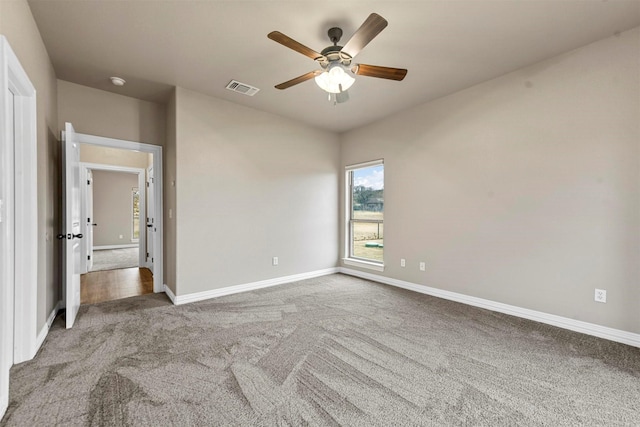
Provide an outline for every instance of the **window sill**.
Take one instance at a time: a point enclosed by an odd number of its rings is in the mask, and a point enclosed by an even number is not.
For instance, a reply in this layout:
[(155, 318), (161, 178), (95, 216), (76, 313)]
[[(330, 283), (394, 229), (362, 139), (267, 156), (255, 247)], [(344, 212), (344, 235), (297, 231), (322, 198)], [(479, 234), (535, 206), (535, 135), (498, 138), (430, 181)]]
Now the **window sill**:
[(353, 266), (382, 272), (384, 271), (384, 265), (378, 263), (361, 260), (350, 258), (343, 258), (342, 260), (345, 265)]

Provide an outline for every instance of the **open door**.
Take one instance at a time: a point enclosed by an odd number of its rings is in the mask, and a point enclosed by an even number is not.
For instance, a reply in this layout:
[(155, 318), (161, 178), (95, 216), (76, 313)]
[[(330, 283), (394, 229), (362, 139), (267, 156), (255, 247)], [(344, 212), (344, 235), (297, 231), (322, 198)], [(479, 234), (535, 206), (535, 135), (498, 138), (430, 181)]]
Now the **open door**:
[(65, 241), (64, 260), (64, 290), (66, 306), (66, 329), (72, 328), (80, 306), (80, 289), (81, 247), (80, 240), (83, 236), (81, 232), (80, 175), (79, 161), (80, 155), (80, 145), (75, 132), (71, 123), (65, 123), (65, 130), (63, 135), (64, 183), (63, 187), (64, 209), (64, 222), (65, 232), (59, 236)]

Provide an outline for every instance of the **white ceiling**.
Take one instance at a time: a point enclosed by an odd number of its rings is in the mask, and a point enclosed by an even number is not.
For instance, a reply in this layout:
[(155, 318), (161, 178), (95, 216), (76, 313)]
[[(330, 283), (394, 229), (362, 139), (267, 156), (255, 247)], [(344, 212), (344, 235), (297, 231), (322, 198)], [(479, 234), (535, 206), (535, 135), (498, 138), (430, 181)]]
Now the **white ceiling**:
[[(59, 79), (147, 100), (162, 102), (172, 86), (178, 86), (304, 122), (320, 128), (341, 132), (358, 127), (394, 113), (457, 91), (539, 61), (640, 25), (640, 0), (568, 0), (334, 1), (184, 1), (124, 1), (30, 0), (30, 5)], [(334, 25), (344, 30), (343, 45), (372, 11), (389, 20), (389, 26), (356, 57), (355, 62), (409, 69), (408, 76), (401, 82), (359, 76), (350, 91), (350, 101), (334, 106), (312, 80), (282, 91), (275, 89), (275, 85), (317, 68), (315, 61), (266, 38), (269, 31), (278, 30), (318, 52), (330, 44), (325, 32)], [(253, 98), (224, 89), (232, 78), (262, 89)], [(114, 75), (123, 77), (128, 83), (121, 88), (110, 85), (109, 77)]]

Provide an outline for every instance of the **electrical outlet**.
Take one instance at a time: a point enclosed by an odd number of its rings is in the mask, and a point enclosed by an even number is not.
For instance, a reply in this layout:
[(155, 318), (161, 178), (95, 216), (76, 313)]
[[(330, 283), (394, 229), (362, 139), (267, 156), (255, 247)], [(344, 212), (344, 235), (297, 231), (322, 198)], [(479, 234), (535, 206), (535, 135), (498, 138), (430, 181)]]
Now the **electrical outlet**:
[(606, 290), (599, 289), (595, 289), (595, 293), (594, 300), (597, 302), (606, 303)]
[(277, 266), (279, 261), (278, 258), (279, 257), (273, 257), (272, 260), (272, 264), (273, 266)]
[(420, 271), (425, 271), (426, 269), (426, 263), (424, 262), (420, 262), (419, 267)]
[(400, 265), (401, 267), (405, 267), (406, 266), (406, 262), (405, 259), (401, 259), (400, 261)]
[(123, 239), (123, 235), (119, 235), (119, 239)]

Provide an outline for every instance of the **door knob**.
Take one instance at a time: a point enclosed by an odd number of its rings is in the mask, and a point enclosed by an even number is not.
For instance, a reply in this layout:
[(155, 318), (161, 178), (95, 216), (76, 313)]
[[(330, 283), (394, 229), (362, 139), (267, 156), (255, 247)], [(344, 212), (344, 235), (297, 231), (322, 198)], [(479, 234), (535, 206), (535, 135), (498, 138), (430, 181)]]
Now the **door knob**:
[(55, 237), (57, 237), (57, 239), (65, 239), (66, 237), (66, 235), (64, 234), (59, 234)]
[(153, 224), (147, 224), (146, 226), (149, 228), (153, 227)]
[(74, 234), (73, 233), (72, 238), (76, 238), (81, 239), (83, 238), (83, 234), (79, 233), (81, 234)]

